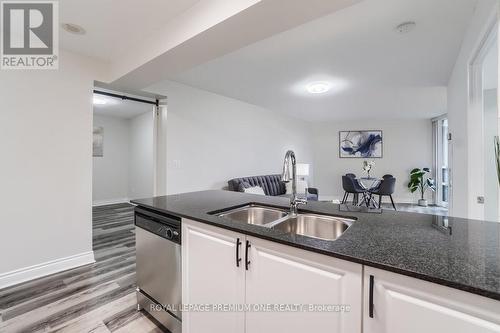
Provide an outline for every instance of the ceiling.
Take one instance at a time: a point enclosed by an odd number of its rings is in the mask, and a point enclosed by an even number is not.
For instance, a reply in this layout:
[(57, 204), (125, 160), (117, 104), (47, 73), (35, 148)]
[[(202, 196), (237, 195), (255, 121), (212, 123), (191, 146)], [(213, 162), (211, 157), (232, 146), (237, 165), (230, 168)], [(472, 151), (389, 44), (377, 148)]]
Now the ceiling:
[[(352, 6), (258, 42), (169, 78), (191, 86), (234, 98), (293, 116), (313, 121), (347, 118), (430, 118), (446, 112), (446, 87), (477, 0), (365, 0)], [(318, 80), (330, 82), (334, 88), (324, 94), (310, 94), (306, 92), (307, 83)], [(414, 30), (406, 34), (397, 34), (394, 27), (405, 21), (414, 21), (418, 24)]]
[(116, 117), (121, 118), (128, 119), (133, 118), (142, 114), (153, 111), (153, 105), (144, 103), (127, 100), (123, 100), (116, 98), (100, 95), (94, 94), (95, 98), (106, 101), (106, 105), (98, 105), (94, 103), (93, 110), (94, 114), (104, 116)]
[(221, 0), (204, 0), (198, 2), (154, 33), (144, 37), (141, 43), (121, 53), (111, 64), (107, 82), (115, 86), (132, 90), (142, 90), (152, 85), (184, 71), (217, 58), (251, 44), (315, 19), (339, 10), (363, 0), (239, 0), (235, 1)]
[(61, 0), (59, 3), (60, 23), (74, 23), (86, 29), (86, 35), (75, 35), (60, 29), (60, 44), (62, 48), (78, 53), (108, 61), (120, 56), (124, 52), (129, 52), (142, 40), (160, 28), (180, 14), (195, 4), (198, 0), (73, 0)]

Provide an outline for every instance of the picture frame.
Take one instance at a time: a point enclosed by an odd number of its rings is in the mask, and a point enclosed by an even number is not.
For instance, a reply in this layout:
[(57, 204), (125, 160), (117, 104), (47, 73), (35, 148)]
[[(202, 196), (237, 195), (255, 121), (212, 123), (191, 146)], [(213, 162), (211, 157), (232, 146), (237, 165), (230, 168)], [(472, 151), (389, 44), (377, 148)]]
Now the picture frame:
[(383, 158), (383, 130), (351, 130), (349, 131), (339, 131), (339, 158), (362, 158), (366, 159)]

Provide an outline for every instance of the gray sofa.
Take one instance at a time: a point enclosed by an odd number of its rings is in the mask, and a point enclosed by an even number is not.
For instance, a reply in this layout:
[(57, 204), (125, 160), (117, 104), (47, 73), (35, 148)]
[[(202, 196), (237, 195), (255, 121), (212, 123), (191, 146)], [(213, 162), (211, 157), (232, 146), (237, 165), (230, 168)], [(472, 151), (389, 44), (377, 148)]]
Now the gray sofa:
[[(237, 178), (232, 179), (228, 181), (228, 188), (230, 191), (243, 192), (245, 188), (256, 186), (260, 186), (264, 191), (265, 194), (271, 196), (287, 196), (286, 191), (286, 187), (285, 183), (281, 179), (281, 175), (274, 174), (276, 175), (268, 175), (256, 176)], [(308, 200), (317, 201), (318, 199), (318, 190), (315, 188), (307, 188), (307, 196)]]

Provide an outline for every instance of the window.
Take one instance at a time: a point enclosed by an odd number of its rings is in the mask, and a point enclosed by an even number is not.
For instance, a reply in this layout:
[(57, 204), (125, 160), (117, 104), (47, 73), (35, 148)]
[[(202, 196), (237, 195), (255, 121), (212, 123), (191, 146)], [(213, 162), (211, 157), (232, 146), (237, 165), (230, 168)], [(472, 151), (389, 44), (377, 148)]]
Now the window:
[(448, 136), (449, 138), (448, 124), (448, 120), (445, 116), (433, 119), (434, 141), (434, 150), (435, 154), (434, 163), (436, 186), (435, 204), (444, 207), (448, 207), (450, 199), (450, 178), (449, 155)]

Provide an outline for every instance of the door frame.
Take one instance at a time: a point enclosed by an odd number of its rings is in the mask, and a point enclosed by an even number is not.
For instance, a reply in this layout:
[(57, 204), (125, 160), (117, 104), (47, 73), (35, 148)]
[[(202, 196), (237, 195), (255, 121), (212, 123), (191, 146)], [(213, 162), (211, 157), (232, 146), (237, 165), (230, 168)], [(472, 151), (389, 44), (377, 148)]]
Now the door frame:
[(162, 196), (167, 194), (167, 117), (167, 99), (161, 99), (155, 108), (154, 113), (154, 141), (153, 153), (154, 165), (154, 179), (153, 190), (154, 196)]
[[(95, 81), (92, 91), (92, 97), (96, 94), (100, 95), (104, 95), (122, 102), (129, 100), (139, 103), (151, 104), (151, 111), (146, 112), (153, 115), (153, 178), (152, 188), (153, 190), (152, 196), (157, 196), (166, 195), (166, 165), (167, 161), (166, 150), (167, 145), (166, 142), (167, 135), (166, 118), (167, 114), (166, 103), (167, 100), (165, 96), (153, 96), (147, 93), (142, 94), (137, 92), (125, 91), (118, 89), (114, 89), (111, 86)], [(92, 206), (114, 203), (118, 201), (113, 200), (108, 203), (95, 203), (92, 196)], [(94, 105), (92, 108), (92, 128), (94, 125)], [(92, 164), (92, 180), (94, 176), (94, 169)], [(119, 202), (125, 202), (123, 197)], [(126, 198), (127, 202), (131, 198)]]
[[(468, 154), (467, 165), (467, 190), (468, 201), (467, 214), (469, 218), (484, 219), (484, 205), (479, 201), (482, 197), (484, 201), (484, 156), (485, 152), (484, 141), (484, 130), (483, 125), (484, 121), (483, 108), (483, 63), (488, 52), (496, 43), (498, 48), (499, 27), (498, 20), (498, 13), (494, 11), (488, 20), (487, 27), (483, 33), (483, 37), (477, 45), (468, 63), (468, 103), (467, 126), (467, 150)], [(481, 135), (469, 135), (472, 133), (478, 133), (478, 128)]]

